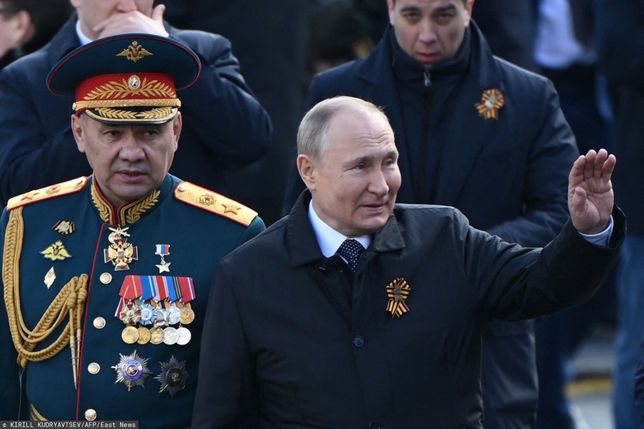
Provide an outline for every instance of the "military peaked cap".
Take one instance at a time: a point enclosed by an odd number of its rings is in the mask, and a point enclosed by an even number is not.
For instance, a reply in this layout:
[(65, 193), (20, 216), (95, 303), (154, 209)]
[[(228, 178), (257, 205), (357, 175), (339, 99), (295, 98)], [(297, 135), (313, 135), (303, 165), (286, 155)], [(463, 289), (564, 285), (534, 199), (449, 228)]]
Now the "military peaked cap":
[(174, 39), (148, 34), (122, 34), (96, 40), (78, 48), (63, 57), (50, 71), (47, 80), (48, 89), (55, 95), (74, 95), (75, 101), (72, 107), (76, 114), (86, 113), (89, 117), (105, 123), (132, 123), (155, 124), (165, 123), (175, 117), (181, 104), (175, 90), (193, 85), (199, 75), (202, 65), (197, 55), (181, 42)]

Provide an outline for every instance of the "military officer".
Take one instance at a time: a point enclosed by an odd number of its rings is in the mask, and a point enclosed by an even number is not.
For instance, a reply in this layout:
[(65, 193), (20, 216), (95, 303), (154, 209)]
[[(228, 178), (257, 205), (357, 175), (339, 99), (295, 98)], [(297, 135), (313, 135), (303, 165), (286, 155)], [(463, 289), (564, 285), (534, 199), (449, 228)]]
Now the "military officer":
[(189, 426), (197, 375), (200, 336), (207, 299), (217, 260), (265, 228), (262, 221), (254, 211), (234, 201), (168, 174), (183, 123), (175, 90), (191, 85), (200, 73), (200, 61), (191, 50), (173, 39), (145, 34), (126, 34), (97, 40), (66, 55), (52, 70), (46, 83), (54, 94), (75, 94), (71, 124), (78, 149), (86, 155), (94, 173), (11, 198), (1, 218), (3, 308), (0, 317), (0, 419), (69, 420), (138, 420), (142, 428), (179, 428)]

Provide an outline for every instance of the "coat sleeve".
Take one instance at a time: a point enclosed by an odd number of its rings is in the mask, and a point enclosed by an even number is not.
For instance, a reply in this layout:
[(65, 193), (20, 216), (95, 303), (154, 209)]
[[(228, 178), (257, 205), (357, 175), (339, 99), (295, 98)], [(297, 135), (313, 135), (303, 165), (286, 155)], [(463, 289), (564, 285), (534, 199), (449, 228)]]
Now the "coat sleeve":
[(258, 160), (265, 152), (272, 136), (272, 125), (268, 114), (254, 96), (241, 75), (239, 62), (232, 52), (230, 42), (222, 36), (196, 31), (178, 31), (171, 35), (182, 40), (192, 48), (200, 58), (202, 63), (201, 73), (194, 85), (178, 92), (184, 114), (191, 119), (183, 124), (190, 134), (196, 135), (196, 139), (207, 145), (210, 151), (228, 167), (240, 167)]
[(543, 249), (532, 249), (505, 242), (485, 232), (469, 227), (464, 217), (457, 219), (459, 235), (458, 240), (462, 243), (464, 270), (471, 284), (475, 285), (482, 318), (486, 320), (495, 319), (512, 320), (527, 319), (561, 310), (588, 299), (602, 283), (616, 261), (625, 232), (625, 218), (617, 208), (613, 213), (615, 224), (610, 244), (606, 247), (593, 245), (580, 236), (570, 222), (566, 223), (561, 233)]
[(258, 413), (257, 393), (254, 372), (254, 361), (247, 342), (234, 291), (235, 285), (232, 273), (233, 267), (223, 263), (219, 266), (210, 294), (201, 342), (201, 349), (198, 382), (194, 406), (192, 425), (192, 429), (238, 428), (254, 428)]
[[(42, 76), (42, 91), (32, 87), (37, 79), (29, 77), (41, 74), (38, 70), (29, 70), (21, 64), (32, 65), (20, 62), (20, 67), (10, 66), (0, 71), (0, 203), (4, 206), (10, 197), (23, 193), (29, 190), (41, 188), (66, 178), (70, 178), (88, 175), (91, 171), (86, 159), (77, 149), (72, 135), (69, 117), (57, 133), (49, 136), (45, 133), (43, 122), (51, 119), (41, 117), (37, 104), (43, 103), (47, 106), (47, 99), (38, 99), (39, 95), (53, 97), (46, 92), (44, 78)], [(68, 113), (71, 117), (71, 103)]]
[(518, 142), (532, 145), (528, 155), (525, 174), (526, 180), (523, 198), (524, 214), (488, 228), (488, 232), (499, 236), (507, 241), (518, 243), (524, 246), (544, 246), (558, 234), (568, 218), (567, 197), (568, 174), (578, 154), (574, 136), (560, 108), (557, 94), (551, 82), (543, 83), (543, 88), (537, 101), (544, 108), (544, 113), (540, 119), (533, 142)]

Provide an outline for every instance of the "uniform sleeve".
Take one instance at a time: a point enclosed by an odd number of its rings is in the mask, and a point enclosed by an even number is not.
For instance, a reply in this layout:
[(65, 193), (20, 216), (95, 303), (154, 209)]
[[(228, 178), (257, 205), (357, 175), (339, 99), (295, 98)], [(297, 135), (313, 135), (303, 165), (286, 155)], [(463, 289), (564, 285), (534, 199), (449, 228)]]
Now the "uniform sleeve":
[(31, 73), (16, 67), (7, 67), (0, 72), (0, 202), (4, 206), (10, 197), (20, 194), (32, 189), (38, 189), (59, 181), (89, 174), (90, 168), (84, 156), (78, 151), (73, 138), (69, 121), (61, 126), (57, 134), (50, 136), (45, 135), (43, 122), (36, 107), (36, 102), (47, 103), (47, 100), (34, 100), (32, 94), (37, 93), (33, 91), (25, 73)]
[(233, 428), (237, 429), (254, 428), (258, 413), (258, 403), (254, 370), (255, 364), (247, 342), (234, 291), (235, 287), (234, 268), (224, 263), (219, 266), (209, 299), (201, 342), (201, 349), (197, 388), (193, 413), (192, 428), (197, 429)]
[(573, 134), (560, 108), (557, 94), (551, 82), (548, 82), (539, 104), (545, 107), (537, 133), (532, 142), (521, 142), (531, 144), (526, 167), (526, 183), (523, 197), (524, 207), (524, 215), (506, 221), (487, 229), (492, 234), (498, 235), (506, 241), (518, 243), (524, 246), (544, 246), (558, 234), (568, 218), (567, 199), (568, 173), (578, 154)]
[[(3, 299), (3, 304), (0, 308), (0, 374), (2, 374), (2, 380), (0, 383), (0, 420), (19, 420), (20, 414), (20, 385), (19, 381), (20, 373), (20, 368), (16, 361), (17, 354), (11, 338), (6, 307)], [(7, 216), (7, 211), (5, 210), (2, 215), (0, 238), (0, 242), (4, 249), (4, 238)], [(3, 292), (5, 287), (3, 282)]]
[(272, 125), (268, 114), (253, 95), (240, 72), (240, 64), (231, 51), (230, 41), (220, 36), (203, 32), (189, 31), (180, 31), (175, 36), (188, 44), (200, 57), (202, 64), (201, 74), (195, 84), (188, 88), (177, 93), (182, 102), (182, 111), (191, 120), (184, 122), (184, 131), (195, 136), (194, 140), (201, 141), (228, 167), (241, 167), (257, 160), (264, 154), (272, 136)]

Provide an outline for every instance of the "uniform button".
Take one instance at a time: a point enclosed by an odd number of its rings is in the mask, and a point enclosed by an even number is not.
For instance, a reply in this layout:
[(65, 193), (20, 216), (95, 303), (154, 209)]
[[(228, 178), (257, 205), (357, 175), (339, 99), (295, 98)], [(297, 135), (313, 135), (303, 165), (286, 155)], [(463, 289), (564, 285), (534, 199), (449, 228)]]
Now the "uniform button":
[(93, 326), (97, 329), (102, 329), (106, 326), (106, 322), (105, 318), (101, 317), (96, 317), (93, 321)]
[(97, 412), (93, 409), (88, 409), (84, 411), (84, 416), (87, 421), (92, 421), (96, 420), (97, 416)]
[(94, 362), (93, 362), (88, 365), (88, 369), (87, 367), (89, 373), (94, 375), (99, 373), (100, 371), (100, 366), (98, 363)]
[(99, 280), (102, 284), (107, 285), (111, 283), (112, 279), (112, 275), (108, 272), (105, 272), (100, 275)]
[(363, 337), (359, 335), (358, 335), (353, 338), (352, 342), (355, 348), (362, 348), (364, 345), (365, 341)]
[(186, 188), (185, 187), (183, 184), (180, 184), (177, 188), (178, 191), (180, 192), (184, 192)]

